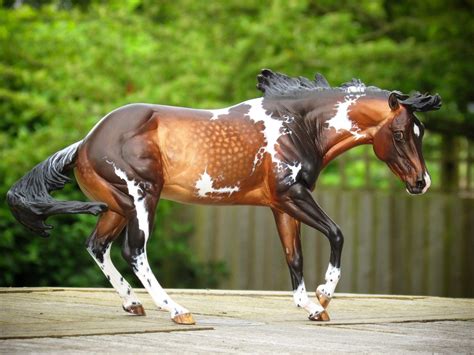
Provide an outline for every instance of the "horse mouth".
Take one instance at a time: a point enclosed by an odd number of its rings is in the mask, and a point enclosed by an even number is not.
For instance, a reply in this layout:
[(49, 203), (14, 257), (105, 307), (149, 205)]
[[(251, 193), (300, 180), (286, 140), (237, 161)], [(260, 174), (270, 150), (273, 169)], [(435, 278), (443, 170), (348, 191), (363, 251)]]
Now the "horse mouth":
[(410, 185), (407, 182), (406, 187), (406, 191), (411, 195), (420, 195), (424, 193), (424, 188), (421, 188), (416, 186), (414, 187)]

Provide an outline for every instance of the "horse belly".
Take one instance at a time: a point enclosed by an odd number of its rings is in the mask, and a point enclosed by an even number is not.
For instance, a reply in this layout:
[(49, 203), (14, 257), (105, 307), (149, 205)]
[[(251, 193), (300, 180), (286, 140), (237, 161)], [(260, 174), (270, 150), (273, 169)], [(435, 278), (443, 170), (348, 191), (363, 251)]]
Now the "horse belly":
[(266, 204), (267, 198), (265, 178), (265, 163), (260, 149), (264, 143), (260, 128), (248, 120), (230, 119), (211, 120), (207, 119), (160, 119), (158, 134), (159, 147), (164, 163), (165, 177), (162, 197), (180, 202), (204, 204)]

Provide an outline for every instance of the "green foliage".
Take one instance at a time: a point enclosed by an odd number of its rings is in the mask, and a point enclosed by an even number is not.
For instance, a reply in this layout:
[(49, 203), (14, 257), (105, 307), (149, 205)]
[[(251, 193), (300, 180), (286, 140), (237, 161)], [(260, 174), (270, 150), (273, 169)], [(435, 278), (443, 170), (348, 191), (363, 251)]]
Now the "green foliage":
[[(270, 3), (240, 0), (202, 2), (190, 0), (158, 3), (150, 0), (104, 1), (31, 1), (13, 10), (13, 1), (4, 1), (0, 13), (0, 195), (4, 196), (9, 187), (29, 169), (52, 153), (82, 138), (102, 116), (119, 106), (132, 102), (150, 102), (195, 107), (220, 107), (260, 95), (255, 88), (255, 76), (261, 68), (267, 67), (293, 75), (313, 76), (315, 71), (323, 72), (333, 86), (358, 76), (368, 84), (409, 92), (413, 90), (439, 92), (444, 100), (443, 110), (432, 115), (437, 121), (462, 122), (474, 119), (467, 112), (467, 105), (474, 95), (471, 6), (464, 2), (352, 1), (274, 1)], [(49, 241), (31, 235), (14, 221), (3, 203), (0, 207), (0, 228), (1, 232), (0, 285), (30, 285), (95, 286), (108, 284), (83, 248), (83, 242), (93, 228), (96, 219), (88, 216), (59, 217), (49, 221), (57, 227)], [(163, 200), (157, 213), (157, 225), (150, 243), (150, 259), (156, 269), (162, 268), (170, 278), (164, 282), (167, 287), (196, 286), (215, 286), (225, 272), (225, 265), (201, 265), (186, 245), (190, 229), (181, 230), (182, 221), (174, 217), (177, 207)], [(76, 186), (57, 193), (60, 199), (84, 199)], [(371, 170), (381, 186), (386, 185), (386, 166), (379, 164)], [(330, 165), (322, 178), (331, 185), (340, 183), (337, 170)], [(352, 185), (362, 187), (361, 165), (354, 161)], [(172, 221), (165, 229), (164, 219)], [(121, 259), (114, 250), (114, 259)]]

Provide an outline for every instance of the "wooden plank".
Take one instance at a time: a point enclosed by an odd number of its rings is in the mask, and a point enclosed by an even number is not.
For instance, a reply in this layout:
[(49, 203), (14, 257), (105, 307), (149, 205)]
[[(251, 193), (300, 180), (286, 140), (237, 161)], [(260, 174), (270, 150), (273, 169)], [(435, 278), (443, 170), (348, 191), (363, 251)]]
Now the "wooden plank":
[(240, 252), (240, 256), (238, 262), (238, 267), (239, 281), (236, 288), (239, 289), (247, 289), (250, 283), (252, 276), (249, 269), (249, 264), (251, 263), (251, 259), (249, 257), (250, 252), (249, 247), (250, 246), (249, 242), (250, 224), (249, 226), (250, 216), (250, 207), (246, 206), (240, 206), (235, 208), (234, 223), (235, 228), (236, 226), (237, 234), (234, 239), (238, 242), (238, 247)]
[(427, 292), (431, 295), (443, 295), (443, 271), (445, 260), (444, 261), (443, 245), (445, 218), (446, 212), (445, 201), (445, 197), (439, 193), (434, 196), (430, 196), (429, 215), (429, 227), (428, 231), (429, 241), (428, 253), (429, 257), (429, 271), (427, 275), (428, 279), (428, 288)]
[(359, 225), (358, 226), (358, 234), (359, 236), (357, 249), (358, 257), (357, 292), (368, 293), (370, 290), (371, 278), (373, 277), (372, 258), (372, 242), (371, 244), (373, 225), (373, 213), (371, 200), (371, 196), (366, 192), (361, 192), (359, 201), (358, 214)]
[(254, 257), (253, 255), (254, 262), (253, 289), (265, 289), (265, 280), (266, 276), (265, 269), (267, 250), (267, 236), (265, 232), (264, 208), (260, 207), (255, 207), (254, 212), (253, 237), (254, 235)]
[(427, 217), (425, 215), (427, 211), (428, 199), (424, 197), (412, 199), (411, 202), (412, 206), (411, 211), (412, 216), (410, 230), (413, 251), (409, 266), (412, 268), (410, 269), (411, 275), (411, 282), (409, 290), (407, 290), (409, 294), (425, 294), (424, 281), (423, 281), (426, 276), (423, 266), (425, 262), (424, 261), (425, 235), (427, 230), (426, 221)]
[(445, 281), (445, 287), (447, 287), (444, 294), (453, 297), (463, 297), (462, 286), (464, 282), (469, 282), (468, 280), (464, 281), (462, 277), (463, 271), (463, 249), (464, 219), (468, 216), (464, 213), (462, 199), (461, 201), (454, 196), (450, 196), (450, 208), (447, 210), (450, 211), (451, 228), (448, 229), (450, 234), (449, 237), (449, 250), (446, 254), (446, 260), (449, 260), (449, 273), (445, 274), (449, 277)]
[[(379, 335), (381, 326), (387, 327), (387, 333), (396, 328), (396, 323), (422, 322), (425, 329), (430, 329), (434, 321), (474, 320), (474, 300), (425, 297), (339, 294), (331, 303), (329, 311), (332, 317), (331, 322), (311, 322), (307, 320), (305, 311), (291, 306), (291, 292), (261, 292), (197, 290), (168, 290), (175, 300), (195, 312), (197, 326), (180, 326), (172, 323), (167, 312), (158, 311), (153, 305), (151, 298), (142, 290), (138, 290), (148, 314), (145, 318), (125, 314), (120, 308), (120, 303), (113, 290), (90, 290), (72, 289), (51, 291), (46, 289), (35, 290), (3, 289), (0, 292), (0, 301), (3, 306), (0, 310), (0, 339), (29, 339), (37, 337), (50, 338), (107, 334), (114, 335), (121, 334), (120, 338), (108, 339), (111, 345), (116, 342), (127, 342), (124, 337), (127, 334), (170, 332), (196, 330), (209, 330), (199, 335), (202, 342), (206, 342), (206, 335), (210, 337), (213, 332), (228, 329), (227, 335), (220, 333), (219, 340), (228, 339), (241, 335), (241, 342), (249, 342), (255, 332), (259, 332), (258, 338), (267, 340), (262, 346), (280, 339), (286, 343), (305, 330), (318, 325), (318, 334), (329, 327), (354, 326), (367, 327)], [(385, 336), (378, 339), (380, 345), (387, 341), (385, 332)], [(338, 330), (332, 330), (339, 335), (333, 340), (337, 343), (341, 338)], [(473, 323), (463, 322), (472, 329)], [(4, 349), (7, 342), (0, 345)], [(468, 336), (472, 338), (472, 330)], [(183, 340), (188, 339), (189, 333)], [(360, 338), (360, 332), (356, 335)]]
[(392, 195), (391, 200), (391, 218), (392, 216), (391, 225), (391, 253), (390, 257), (392, 280), (390, 293), (394, 293), (403, 288), (404, 279), (403, 270), (404, 255), (403, 244), (403, 232), (406, 219), (405, 213), (406, 211), (406, 200), (403, 198), (398, 198)]
[(391, 282), (390, 255), (390, 200), (388, 194), (378, 193), (376, 196), (376, 208), (374, 208), (375, 218), (375, 234), (374, 240), (375, 258), (375, 265), (373, 266), (375, 270), (375, 285), (372, 292), (377, 293), (389, 293)]
[(356, 247), (356, 241), (357, 234), (355, 233), (356, 227), (356, 216), (353, 214), (355, 201), (354, 200), (354, 192), (350, 191), (343, 191), (341, 194), (342, 196), (339, 208), (339, 217), (337, 222), (341, 229), (344, 236), (344, 242), (341, 266), (341, 278), (337, 288), (337, 292), (348, 292), (353, 289), (353, 282), (356, 278), (355, 260), (354, 255)]
[[(337, 291), (363, 291), (466, 296), (474, 293), (470, 281), (474, 273), (473, 260), (467, 251), (473, 248), (472, 242), (474, 213), (472, 199), (462, 199), (455, 195), (432, 193), (419, 197), (409, 197), (399, 193), (383, 193), (368, 191), (340, 191), (327, 189), (316, 193), (316, 199), (327, 212), (340, 226), (345, 236), (342, 264), (342, 277)], [(192, 245), (200, 260), (225, 260), (232, 274), (221, 286), (226, 288), (289, 289), (288, 272), (271, 212), (267, 208), (243, 207), (192, 207), (196, 224)], [(302, 229), (305, 265), (304, 272), (308, 290), (323, 282), (330, 251), (328, 240), (320, 233), (304, 225)], [(240, 218), (235, 214), (244, 213)]]
[(353, 230), (353, 244), (350, 250), (350, 254), (352, 255), (352, 262), (350, 270), (350, 279), (352, 280), (350, 288), (352, 290), (358, 290), (359, 288), (358, 282), (359, 280), (358, 276), (359, 272), (359, 252), (360, 236), (358, 227), (360, 223), (359, 211), (360, 197), (360, 193), (355, 191), (351, 194), (353, 195), (353, 200), (352, 204), (351, 215), (355, 216), (355, 222)]
[(463, 203), (465, 215), (464, 221), (463, 244), (463, 253), (462, 257), (463, 261), (463, 297), (474, 297), (474, 259), (472, 252), (474, 249), (474, 199), (465, 199)]

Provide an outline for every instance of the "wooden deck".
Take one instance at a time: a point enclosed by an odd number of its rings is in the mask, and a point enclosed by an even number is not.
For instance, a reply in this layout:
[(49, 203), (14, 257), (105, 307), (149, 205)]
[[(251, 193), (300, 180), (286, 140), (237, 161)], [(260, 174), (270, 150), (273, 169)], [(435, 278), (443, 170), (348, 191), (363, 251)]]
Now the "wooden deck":
[(291, 292), (223, 291), (197, 290), (168, 290), (173, 298), (191, 310), (197, 321), (196, 326), (180, 326), (172, 323), (167, 312), (158, 311), (153, 305), (150, 297), (141, 289), (137, 292), (147, 311), (147, 317), (130, 316), (121, 310), (120, 301), (112, 289), (25, 288), (0, 288), (0, 351), (9, 353), (46, 351), (129, 352), (265, 352), (380, 351), (474, 352), (474, 300), (416, 296), (397, 296), (338, 294), (329, 307), (332, 321), (323, 323), (306, 321), (305, 312), (293, 306)]

